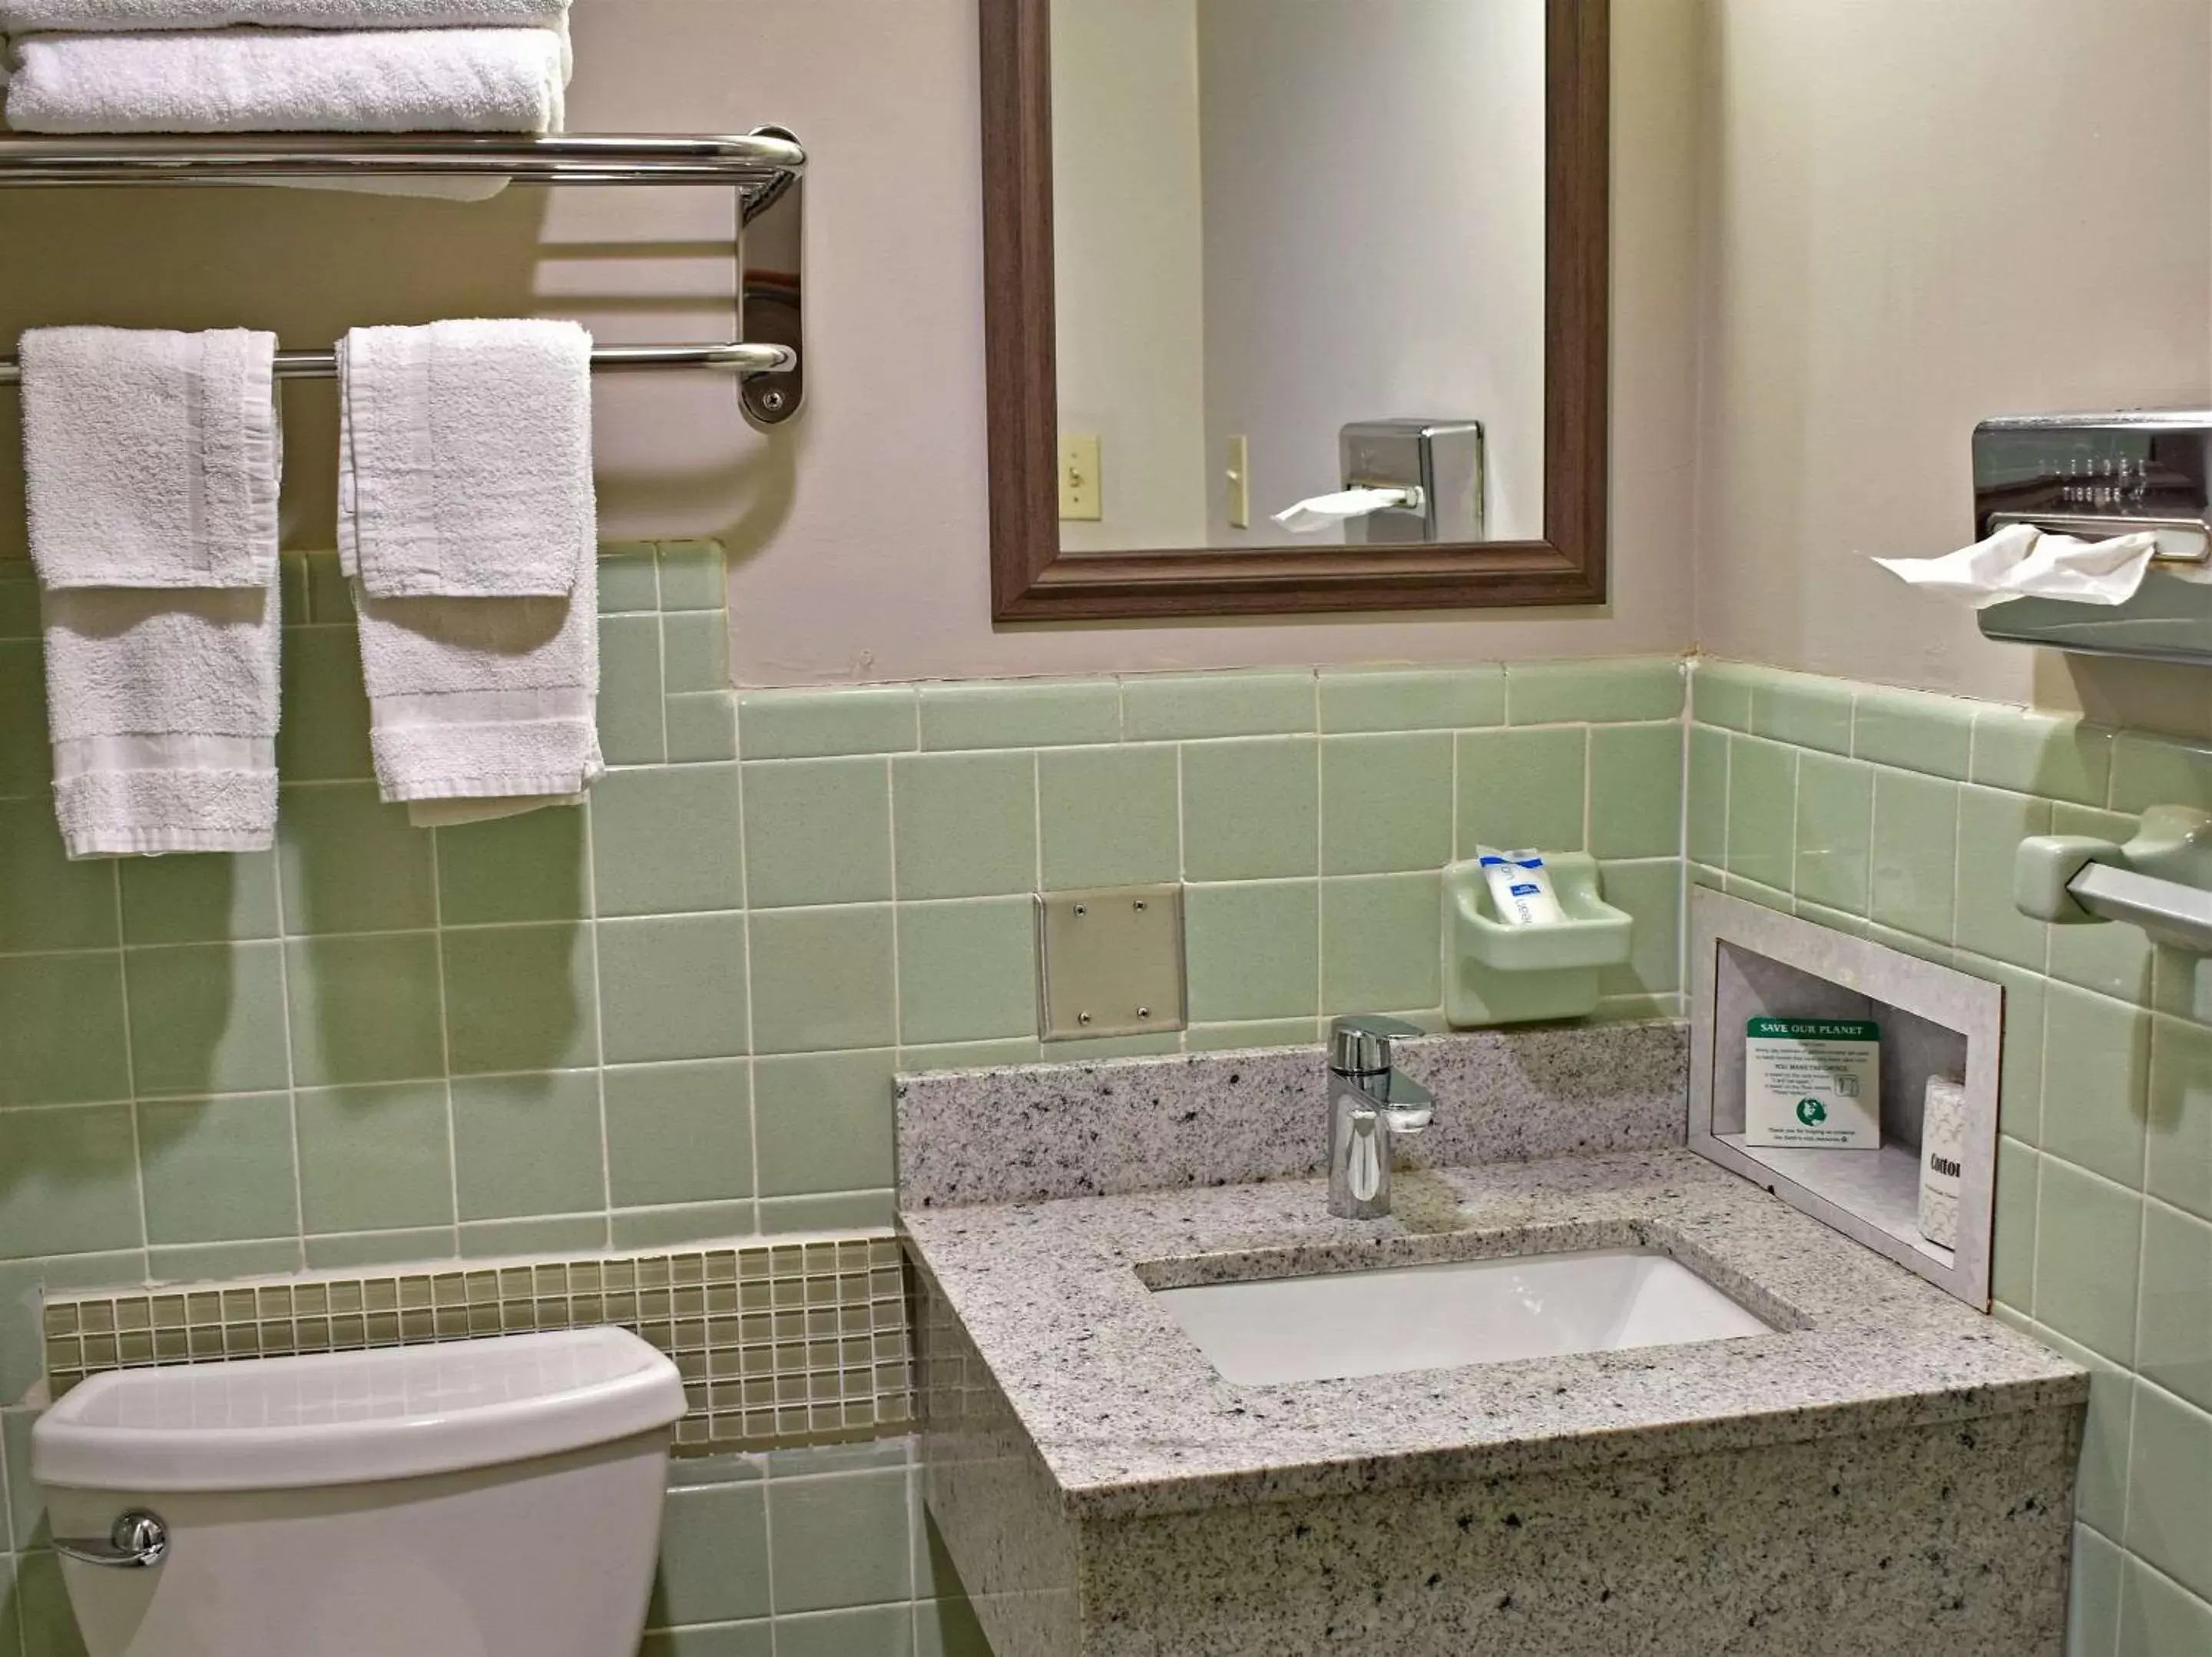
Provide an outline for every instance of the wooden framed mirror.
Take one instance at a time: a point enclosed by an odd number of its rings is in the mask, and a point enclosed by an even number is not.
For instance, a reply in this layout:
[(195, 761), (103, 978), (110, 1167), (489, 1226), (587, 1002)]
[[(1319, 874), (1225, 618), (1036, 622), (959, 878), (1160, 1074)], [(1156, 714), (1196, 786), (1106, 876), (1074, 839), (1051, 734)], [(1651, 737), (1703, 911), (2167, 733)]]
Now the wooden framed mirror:
[[(1609, 273), (1609, 0), (980, 0), (994, 619), (1001, 622), (1602, 604), (1606, 598)], [(1276, 527), (1277, 510), (1358, 483), (1380, 490), (1330, 510), (1372, 512), (1314, 543)], [(1429, 444), (1426, 423), (1474, 436), (1471, 494), (1464, 442)], [(1403, 468), (1434, 448), (1437, 476), (1412, 489)]]

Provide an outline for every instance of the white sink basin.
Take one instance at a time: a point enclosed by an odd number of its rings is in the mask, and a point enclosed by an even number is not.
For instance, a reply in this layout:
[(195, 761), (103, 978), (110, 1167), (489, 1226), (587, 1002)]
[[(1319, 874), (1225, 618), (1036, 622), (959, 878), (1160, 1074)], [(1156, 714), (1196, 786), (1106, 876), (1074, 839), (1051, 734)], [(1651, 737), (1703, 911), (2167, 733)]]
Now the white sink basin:
[(1224, 1379), (1242, 1385), (1267, 1385), (1473, 1365), (1571, 1353), (1717, 1340), (1771, 1332), (1772, 1327), (1663, 1253), (1613, 1249), (1158, 1290), (1158, 1298)]

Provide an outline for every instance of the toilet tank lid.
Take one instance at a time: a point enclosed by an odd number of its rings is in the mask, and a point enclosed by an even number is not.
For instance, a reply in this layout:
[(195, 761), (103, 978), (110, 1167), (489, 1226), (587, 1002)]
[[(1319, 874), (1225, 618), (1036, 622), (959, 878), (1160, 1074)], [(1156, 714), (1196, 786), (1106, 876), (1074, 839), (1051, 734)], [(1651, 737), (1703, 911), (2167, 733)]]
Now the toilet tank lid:
[(681, 1380), (671, 1360), (629, 1332), (611, 1327), (462, 1340), (408, 1348), (192, 1364), (106, 1373), (84, 1381), (37, 1420), (32, 1432), (31, 1475), (50, 1487), (131, 1492), (254, 1490), (357, 1484), (477, 1469), (584, 1448), (670, 1427), (687, 1407)]

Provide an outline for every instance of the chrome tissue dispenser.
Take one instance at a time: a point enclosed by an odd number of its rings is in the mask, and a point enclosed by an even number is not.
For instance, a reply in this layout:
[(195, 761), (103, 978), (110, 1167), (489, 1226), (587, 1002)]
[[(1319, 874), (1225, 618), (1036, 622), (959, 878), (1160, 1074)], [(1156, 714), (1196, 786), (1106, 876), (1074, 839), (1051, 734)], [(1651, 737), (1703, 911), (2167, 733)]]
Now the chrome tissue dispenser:
[(2008, 416), (1985, 422), (1974, 431), (1972, 447), (1977, 540), (2019, 522), (2092, 541), (2148, 530), (2159, 534), (2160, 549), (2139, 592), (2125, 604), (2108, 608), (2041, 598), (2017, 598), (1980, 611), (1982, 632), (1989, 638), (2075, 652), (2191, 663), (2212, 663), (2212, 410), (2121, 411)]
[(1401, 489), (1411, 496), (1405, 507), (1388, 507), (1346, 525), (1346, 544), (1448, 544), (1480, 542), (1486, 538), (1486, 447), (1483, 425), (1473, 420), (1387, 419), (1351, 422), (1340, 431), (1340, 470), (1344, 489)]

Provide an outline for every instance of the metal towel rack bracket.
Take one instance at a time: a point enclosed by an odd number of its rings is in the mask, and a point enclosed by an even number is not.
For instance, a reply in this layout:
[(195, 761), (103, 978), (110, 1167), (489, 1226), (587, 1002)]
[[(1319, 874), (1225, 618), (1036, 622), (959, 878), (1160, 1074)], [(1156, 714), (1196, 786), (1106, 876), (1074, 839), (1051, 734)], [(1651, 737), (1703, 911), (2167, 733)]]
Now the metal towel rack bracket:
[(2038, 836), (2021, 842), (2015, 865), (2014, 895), (2018, 908), (2031, 917), (2060, 924), (2118, 921), (2137, 926), (2156, 944), (2201, 956), (2212, 956), (2212, 813), (2184, 806), (2160, 806), (2145, 812), (2138, 835), (2124, 845), (2081, 836)]
[[(229, 186), (362, 178), (496, 178), (526, 185), (705, 185), (734, 188), (739, 199), (739, 341), (700, 344), (606, 347), (594, 352), (594, 367), (605, 369), (717, 369), (737, 373), (744, 415), (757, 428), (772, 429), (797, 416), (805, 397), (802, 267), (805, 150), (789, 130), (767, 125), (748, 134), (727, 136), (282, 135), (0, 137), (0, 187)], [(337, 372), (333, 351), (283, 353), (277, 372), (285, 378), (327, 378)], [(17, 362), (0, 358), (0, 385), (20, 381)]]

